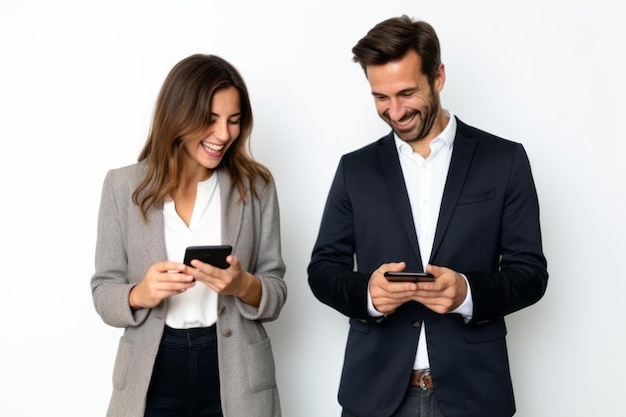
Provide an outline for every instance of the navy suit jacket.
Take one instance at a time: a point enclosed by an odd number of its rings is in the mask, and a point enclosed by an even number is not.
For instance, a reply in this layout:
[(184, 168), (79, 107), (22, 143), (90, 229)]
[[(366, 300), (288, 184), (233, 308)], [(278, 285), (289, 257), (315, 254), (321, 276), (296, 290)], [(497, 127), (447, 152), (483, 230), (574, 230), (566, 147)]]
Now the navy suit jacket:
[(406, 303), (395, 312), (381, 320), (369, 317), (367, 310), (368, 282), (372, 272), (384, 263), (406, 261), (408, 270), (423, 270), (414, 223), (397, 151), (392, 134), (341, 158), (325, 207), (319, 233), (308, 269), (310, 288), (319, 300), (349, 317), (350, 326), (339, 392), (339, 402), (346, 409), (360, 417), (389, 417), (398, 407), (408, 387), (416, 352), (421, 324), (426, 323), (427, 342), (435, 395), (444, 415), (458, 417), (501, 417), (514, 415), (515, 409), (505, 338), (506, 332), (504, 316), (537, 302), (545, 293), (548, 277), (546, 261), (542, 251), (538, 201), (528, 158), (522, 145), (465, 125), (459, 119), (430, 260), (431, 264), (448, 267), (466, 275), (471, 288), (474, 308), (472, 320), (467, 324), (459, 314), (438, 315), (417, 302)]

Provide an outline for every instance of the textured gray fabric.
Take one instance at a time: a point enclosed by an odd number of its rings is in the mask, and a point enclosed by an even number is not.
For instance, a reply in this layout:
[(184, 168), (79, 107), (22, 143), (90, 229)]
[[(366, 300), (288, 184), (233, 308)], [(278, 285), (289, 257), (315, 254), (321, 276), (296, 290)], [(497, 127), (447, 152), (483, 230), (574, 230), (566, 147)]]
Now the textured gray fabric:
[[(239, 258), (242, 268), (259, 277), (262, 284), (262, 298), (259, 308), (255, 308), (232, 296), (220, 296), (217, 325), (218, 353), (223, 413), (225, 417), (276, 417), (281, 415), (271, 344), (262, 322), (276, 319), (286, 300), (287, 290), (284, 280), (285, 267), (281, 254), (279, 212), (277, 196), (273, 179), (266, 188), (260, 180), (256, 185), (260, 197), (239, 204), (237, 191), (232, 189), (228, 173), (218, 168), (217, 173), (222, 201), (222, 243), (233, 245), (233, 254)], [(106, 324), (125, 329), (120, 340), (113, 373), (113, 390), (107, 417), (143, 417), (146, 395), (165, 322), (166, 302), (153, 309), (130, 310), (128, 299), (131, 288), (142, 280), (149, 267), (156, 262), (167, 260), (164, 239), (163, 217), (160, 209), (151, 209), (148, 214), (148, 223), (143, 222), (139, 208), (132, 202), (132, 194), (145, 172), (145, 164), (140, 163), (108, 171), (103, 185), (97, 231), (95, 272), (90, 281), (95, 309)]]

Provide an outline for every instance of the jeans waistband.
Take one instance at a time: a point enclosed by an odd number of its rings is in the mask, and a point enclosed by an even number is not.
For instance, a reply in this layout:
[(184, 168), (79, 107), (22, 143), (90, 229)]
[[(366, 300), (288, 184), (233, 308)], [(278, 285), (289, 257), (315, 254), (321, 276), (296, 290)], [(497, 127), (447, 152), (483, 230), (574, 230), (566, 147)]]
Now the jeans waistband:
[(161, 343), (171, 346), (191, 347), (203, 347), (216, 343), (216, 325), (214, 325), (207, 327), (183, 329), (176, 329), (165, 325)]

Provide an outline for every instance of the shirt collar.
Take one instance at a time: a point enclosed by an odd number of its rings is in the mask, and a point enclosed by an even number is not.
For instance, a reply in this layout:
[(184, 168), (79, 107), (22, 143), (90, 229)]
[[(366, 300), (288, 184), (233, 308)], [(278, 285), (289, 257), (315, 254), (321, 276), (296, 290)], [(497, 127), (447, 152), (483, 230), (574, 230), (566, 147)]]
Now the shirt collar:
[[(444, 113), (448, 116), (449, 119), (447, 124), (443, 131), (434, 139), (431, 142), (431, 147), (436, 142), (441, 142), (447, 147), (451, 149), (453, 145), (456, 133), (457, 127), (457, 122), (455, 116), (448, 110), (444, 109)], [(398, 150), (398, 152), (407, 152), (411, 155), (413, 153), (412, 149), (408, 143), (398, 137), (395, 132), (393, 134), (396, 147)]]

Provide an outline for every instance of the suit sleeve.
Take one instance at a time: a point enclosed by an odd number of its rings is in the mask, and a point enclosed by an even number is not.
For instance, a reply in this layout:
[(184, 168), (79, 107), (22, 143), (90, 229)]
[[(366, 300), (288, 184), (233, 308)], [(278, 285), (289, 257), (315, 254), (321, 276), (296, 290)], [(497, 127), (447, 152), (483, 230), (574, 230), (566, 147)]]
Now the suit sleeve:
[(355, 318), (368, 319), (367, 308), (367, 291), (370, 275), (354, 271), (355, 235), (353, 210), (347, 187), (345, 164), (345, 156), (340, 162), (330, 189), (324, 210), (317, 240), (314, 246), (311, 261), (308, 267), (308, 281), (313, 293), (319, 301), (337, 310), (347, 316)]
[(538, 199), (527, 155), (522, 145), (517, 143), (507, 187), (501, 223), (501, 231), (500, 266), (499, 271), (493, 273), (467, 272), (466, 275), (472, 289), (474, 307), (473, 324), (500, 318), (537, 302), (545, 294), (548, 278), (547, 265), (542, 250)]

